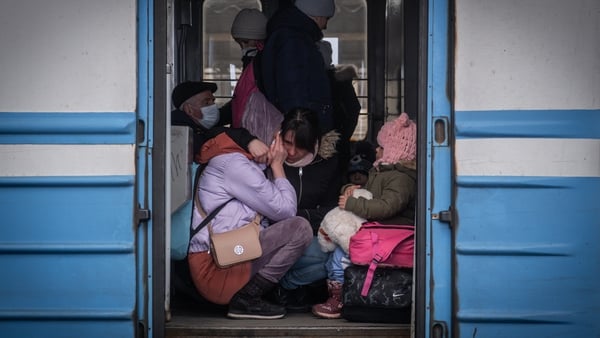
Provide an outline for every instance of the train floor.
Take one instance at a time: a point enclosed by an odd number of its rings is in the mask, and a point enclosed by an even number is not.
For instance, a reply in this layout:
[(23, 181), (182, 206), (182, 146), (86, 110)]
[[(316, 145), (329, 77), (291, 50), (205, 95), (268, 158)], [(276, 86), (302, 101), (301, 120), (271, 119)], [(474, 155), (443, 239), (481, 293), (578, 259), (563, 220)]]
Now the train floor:
[(244, 320), (230, 319), (226, 317), (226, 310), (222, 308), (200, 308), (194, 304), (177, 302), (172, 304), (166, 325), (166, 337), (173, 338), (214, 337), (332, 337), (400, 337), (409, 338), (411, 334), (410, 325), (404, 324), (361, 323), (348, 321), (344, 319), (319, 319), (310, 313), (288, 313), (285, 318), (274, 320)]

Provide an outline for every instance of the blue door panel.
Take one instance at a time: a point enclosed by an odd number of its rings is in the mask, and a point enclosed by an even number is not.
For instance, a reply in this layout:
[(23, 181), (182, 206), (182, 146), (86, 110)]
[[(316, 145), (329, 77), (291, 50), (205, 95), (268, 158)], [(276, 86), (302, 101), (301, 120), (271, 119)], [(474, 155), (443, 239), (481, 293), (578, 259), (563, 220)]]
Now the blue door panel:
[(597, 309), (600, 299), (596, 281), (600, 270), (600, 251), (594, 243), (600, 236), (600, 222), (597, 213), (597, 196), (600, 191), (600, 178), (547, 178), (525, 177), (514, 178), (484, 177), (462, 177), (457, 180), (459, 193), (457, 206), (458, 226), (456, 233), (456, 287), (459, 291), (457, 319), (461, 324), (461, 333), (466, 336), (476, 332), (483, 337), (515, 337), (515, 332), (524, 337), (536, 333), (552, 332), (560, 336), (584, 336), (596, 323)]
[(135, 280), (123, 276), (134, 275), (135, 257), (132, 252), (124, 253), (120, 250), (108, 246), (102, 249), (106, 252), (62, 252), (52, 253), (46, 252), (5, 254), (0, 257), (0, 263), (5, 269), (2, 294), (3, 299), (2, 314), (10, 317), (17, 313), (23, 318), (61, 318), (65, 319), (83, 317), (103, 319), (107, 318), (120, 319), (127, 317), (131, 319), (132, 309), (135, 304)]
[[(136, 299), (136, 283), (135, 224), (133, 216), (134, 176), (74, 177), (0, 177), (0, 203), (3, 207), (2, 227), (0, 227), (0, 265), (4, 271), (0, 284), (0, 331), (12, 337), (91, 336), (103, 337), (102, 333), (114, 333), (115, 337), (134, 330)], [(50, 326), (56, 326), (54, 331), (47, 333)], [(92, 331), (91, 327), (98, 327), (98, 331)]]
[[(2, 225), (0, 229), (0, 264), (3, 276), (0, 280), (0, 332), (8, 337), (131, 337), (135, 335), (138, 315), (135, 310), (137, 305), (137, 273), (135, 205), (136, 179), (134, 175), (96, 176), (82, 172), (83, 176), (0, 176), (0, 202), (2, 213)], [(135, 144), (135, 113), (27, 113), (0, 113), (1, 131), (0, 144), (47, 144), (60, 149), (61, 145)], [(31, 168), (43, 172), (44, 162), (31, 162)], [(33, 172), (24, 167), (23, 172)]]
[(57, 250), (67, 251), (78, 250), (86, 250), (95, 251), (94, 247), (112, 243), (119, 246), (126, 246), (131, 251), (134, 236), (132, 207), (134, 194), (134, 176), (107, 176), (103, 177), (83, 176), (78, 177), (34, 177), (0, 178), (0, 202), (3, 206), (3, 225), (0, 229), (1, 242), (10, 242), (12, 247), (22, 246), (22, 250), (36, 250), (58, 246)]
[[(586, 176), (569, 175), (568, 170), (561, 176), (525, 176), (503, 173), (475, 176), (460, 176), (460, 169), (455, 181), (455, 190), (453, 234), (455, 253), (453, 270), (455, 295), (453, 303), (456, 321), (453, 331), (456, 337), (589, 337), (600, 332), (599, 312), (600, 294), (597, 281), (600, 277), (600, 247), (596, 243), (600, 237), (600, 216), (598, 209), (600, 198), (600, 172)], [(600, 137), (600, 110), (581, 111), (523, 111), (455, 112), (456, 140), (469, 140), (486, 139), (487, 144), (507, 138), (521, 138), (542, 144), (545, 140), (570, 139), (586, 140), (592, 144)], [(589, 153), (589, 157), (581, 158), (582, 163), (587, 163), (598, 155)], [(558, 161), (543, 164), (562, 166)], [(519, 148), (505, 154), (519, 153)], [(540, 149), (551, 153), (557, 149)], [(456, 164), (459, 168), (470, 162)], [(591, 167), (597, 168), (597, 164), (591, 163)], [(514, 162), (517, 168), (522, 163)]]
[(6, 337), (30, 338), (78, 338), (82, 337), (91, 338), (124, 337), (135, 337), (135, 333), (130, 320), (116, 320), (108, 318), (105, 319), (101, 317), (90, 320), (83, 316), (80, 318), (75, 318), (66, 320), (62, 318), (51, 321), (47, 319), (40, 320), (15, 318), (13, 322), (0, 322), (0, 332), (8, 334)]
[[(72, 72), (84, 74), (80, 79), (89, 85), (90, 68), (117, 70), (105, 76), (99, 75), (95, 86), (109, 105), (97, 105), (97, 97), (82, 95), (76, 104), (43, 102), (44, 95), (32, 90), (31, 102), (9, 102), (0, 113), (0, 244), (0, 337), (132, 337), (148, 335), (153, 325), (147, 315), (152, 306), (149, 298), (147, 246), (138, 247), (144, 239), (137, 217), (138, 208), (151, 209), (147, 177), (151, 172), (149, 143), (152, 138), (152, 116), (153, 60), (151, 56), (153, 35), (152, 2), (143, 0), (112, 6), (122, 14), (119, 27), (124, 28), (113, 37), (131, 49), (114, 51), (124, 57), (102, 63), (88, 63), (82, 58), (72, 57)], [(68, 60), (73, 52), (83, 49), (91, 36), (111, 49), (112, 35), (98, 34), (104, 24), (91, 24), (83, 27), (89, 34), (55, 40), (62, 27), (69, 27), (62, 14), (77, 13), (73, 19), (80, 20), (93, 15), (94, 2), (59, 1), (48, 4), (39, 1), (31, 6), (53, 10), (44, 23), (52, 29), (46, 32), (51, 39), (44, 39), (46, 48), (54, 48)], [(124, 84), (129, 90), (121, 93), (102, 86), (113, 84), (118, 88)], [(48, 78), (62, 75), (50, 67), (48, 72), (38, 75)], [(24, 66), (22, 73), (24, 78), (36, 78), (36, 74)], [(10, 45), (5, 48), (15, 50), (20, 39), (6, 38)], [(36, 31), (18, 33), (31, 42)], [(63, 93), (61, 78), (56, 78), (57, 91)], [(20, 7), (7, 13), (26, 14)], [(89, 60), (98, 60), (98, 55), (92, 54)], [(89, 156), (88, 150), (102, 152)], [(86, 159), (99, 161), (98, 165)]]

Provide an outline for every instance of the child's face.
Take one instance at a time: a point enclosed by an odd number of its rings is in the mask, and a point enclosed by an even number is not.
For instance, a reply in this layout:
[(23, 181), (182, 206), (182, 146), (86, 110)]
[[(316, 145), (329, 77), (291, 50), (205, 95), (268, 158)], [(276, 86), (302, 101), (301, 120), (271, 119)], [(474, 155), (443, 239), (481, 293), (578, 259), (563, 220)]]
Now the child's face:
[(367, 183), (368, 177), (368, 176), (363, 173), (357, 171), (350, 174), (349, 175), (349, 180), (351, 184), (363, 186)]

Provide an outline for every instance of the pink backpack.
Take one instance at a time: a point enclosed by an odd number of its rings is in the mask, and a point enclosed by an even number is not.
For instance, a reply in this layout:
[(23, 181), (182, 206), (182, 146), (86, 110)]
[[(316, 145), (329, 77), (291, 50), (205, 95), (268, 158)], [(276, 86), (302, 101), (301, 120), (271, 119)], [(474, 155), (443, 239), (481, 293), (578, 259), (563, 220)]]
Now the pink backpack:
[(354, 264), (363, 265), (369, 265), (366, 277), (361, 292), (362, 297), (366, 297), (372, 282), (374, 273), (378, 266), (399, 267), (412, 268), (414, 257), (414, 226), (408, 225), (384, 225), (377, 222), (365, 222), (358, 231), (350, 240), (349, 251), (350, 259)]

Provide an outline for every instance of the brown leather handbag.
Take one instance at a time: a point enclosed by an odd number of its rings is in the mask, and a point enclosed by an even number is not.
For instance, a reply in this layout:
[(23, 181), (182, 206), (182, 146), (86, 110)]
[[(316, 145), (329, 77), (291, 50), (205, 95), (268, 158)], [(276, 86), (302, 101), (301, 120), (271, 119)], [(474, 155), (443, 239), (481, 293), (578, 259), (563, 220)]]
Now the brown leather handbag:
[(253, 220), (249, 223), (239, 228), (221, 233), (214, 233), (212, 225), (208, 225), (210, 241), (210, 252), (217, 266), (221, 268), (226, 268), (239, 263), (255, 259), (262, 255), (262, 248), (259, 240), (260, 222), (261, 216), (257, 213)]
[[(197, 187), (194, 190), (194, 202), (204, 219), (194, 230), (193, 226), (190, 231), (190, 239), (201, 230), (204, 226), (208, 225), (210, 244), (210, 253), (216, 265), (220, 268), (226, 268), (236, 264), (256, 259), (262, 255), (262, 249), (260, 243), (259, 236), (261, 215), (257, 213), (253, 220), (249, 223), (239, 228), (221, 233), (215, 233), (210, 222), (221, 209), (234, 198), (228, 200), (216, 208), (207, 216), (200, 202), (197, 192)], [(194, 188), (196, 187), (200, 176), (201, 171), (199, 167), (196, 173)]]

